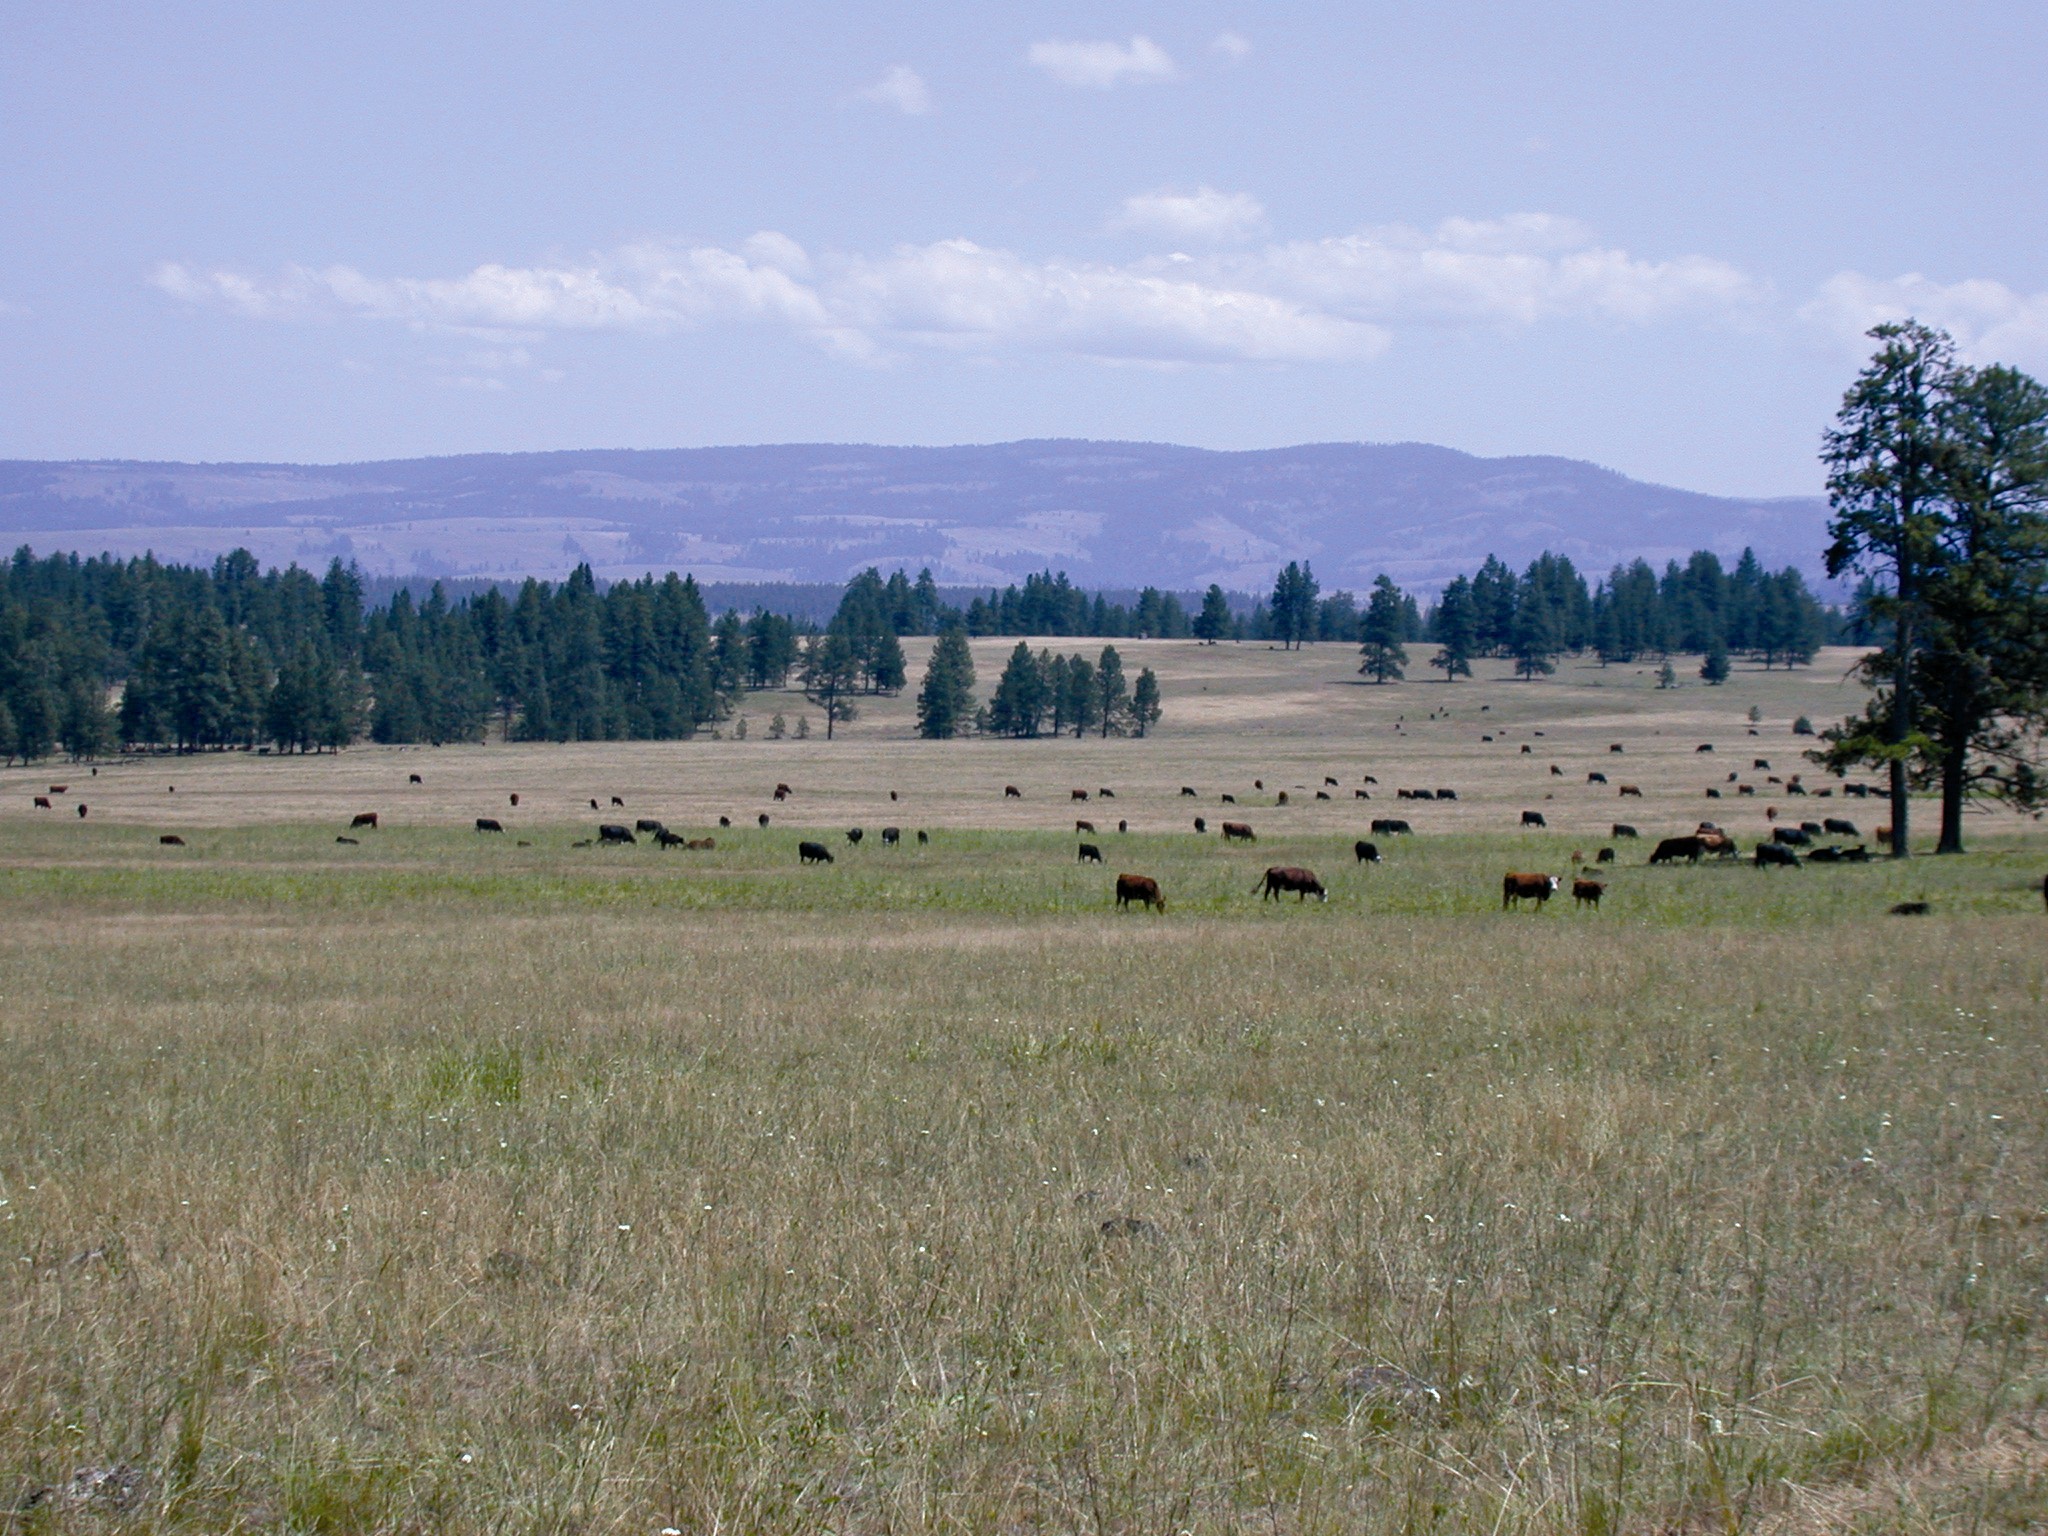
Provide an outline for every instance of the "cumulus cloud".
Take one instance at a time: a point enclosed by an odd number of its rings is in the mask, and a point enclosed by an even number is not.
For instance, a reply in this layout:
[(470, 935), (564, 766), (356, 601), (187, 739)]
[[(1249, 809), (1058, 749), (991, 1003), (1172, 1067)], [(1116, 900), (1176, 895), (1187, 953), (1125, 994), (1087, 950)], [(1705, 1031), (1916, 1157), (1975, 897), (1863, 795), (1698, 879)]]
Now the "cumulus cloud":
[(1144, 35), (1135, 35), (1127, 42), (1050, 40), (1033, 44), (1027, 52), (1028, 61), (1065, 85), (1107, 90), (1125, 81), (1141, 82), (1171, 80), (1178, 75), (1175, 63), (1165, 50)]
[(1996, 362), (2033, 367), (2048, 365), (2048, 292), (2023, 294), (1996, 280), (1974, 279), (1944, 284), (1917, 273), (1878, 280), (1853, 271), (1831, 277), (1800, 311), (1801, 318), (1838, 337), (1850, 350), (1865, 351), (1866, 332), (1880, 322), (1915, 318), (1951, 332), (1964, 359), (1981, 364)]
[[(1431, 328), (1517, 328), (1553, 321), (1628, 324), (1746, 312), (1761, 298), (1756, 284), (1728, 264), (1696, 255), (1652, 262), (1600, 245), (1581, 226), (1546, 215), (1523, 215), (1497, 220), (1450, 220), (1427, 232), (1396, 225), (1352, 235), (1199, 255), (1178, 251), (1122, 264), (1037, 258), (956, 238), (877, 253), (812, 253), (784, 234), (764, 231), (736, 246), (647, 243), (578, 261), (525, 266), (490, 263), (448, 278), (374, 277), (348, 267), (290, 267), (271, 277), (166, 264), (152, 278), (158, 288), (182, 300), (266, 321), (361, 318), (527, 346), (552, 331), (676, 332), (714, 325), (752, 324), (796, 335), (838, 355), (870, 361), (931, 351), (983, 355), (1032, 351), (1140, 363), (1232, 362), (1297, 363), (1368, 358), (1386, 349), (1398, 334)], [(1242, 233), (1260, 213), (1254, 200), (1203, 189), (1193, 194), (1145, 194), (1137, 216), (1169, 234)]]
[(1110, 227), (1117, 230), (1157, 233), (1196, 240), (1228, 241), (1242, 239), (1265, 230), (1265, 211), (1256, 198), (1244, 193), (1224, 193), (1204, 185), (1189, 193), (1163, 189), (1127, 197)]
[(1233, 63), (1243, 60), (1253, 51), (1250, 41), (1234, 31), (1224, 31), (1211, 41), (1210, 52)]
[(927, 85), (917, 71), (907, 65), (897, 64), (888, 69), (880, 80), (857, 94), (861, 100), (891, 107), (905, 115), (920, 116), (928, 114), (934, 109)]

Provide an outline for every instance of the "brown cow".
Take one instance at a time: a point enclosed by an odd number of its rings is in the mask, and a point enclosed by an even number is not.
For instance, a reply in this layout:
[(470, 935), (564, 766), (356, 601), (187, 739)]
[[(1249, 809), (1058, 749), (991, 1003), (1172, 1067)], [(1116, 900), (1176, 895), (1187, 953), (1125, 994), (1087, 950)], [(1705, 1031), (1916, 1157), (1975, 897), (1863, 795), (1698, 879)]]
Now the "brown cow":
[(509, 796), (509, 800), (512, 807), (517, 808), (520, 802), (520, 798), (517, 792), (512, 792)]
[(1633, 797), (1642, 799), (1643, 793), (1639, 786), (1631, 784), (1618, 785), (1618, 797), (1623, 798)]
[(1591, 905), (1597, 910), (1605, 888), (1601, 882), (1586, 878), (1575, 878), (1572, 885), (1572, 893), (1578, 906)]
[(1290, 804), (1288, 792), (1283, 790), (1277, 793), (1276, 804), (1283, 806)]
[(377, 828), (379, 824), (378, 813), (373, 812), (357, 813), (350, 822), (350, 830), (366, 827), (373, 829)]
[(1070, 789), (1070, 800), (1078, 802), (1086, 802), (1091, 797), (1086, 789)]
[(1559, 887), (1560, 882), (1556, 876), (1538, 873), (1510, 872), (1504, 876), (1502, 909), (1506, 910), (1524, 900), (1533, 900), (1541, 907)]
[(1221, 830), (1224, 841), (1256, 841), (1255, 833), (1248, 824), (1227, 821), (1222, 823)]
[(684, 845), (687, 851), (706, 851), (715, 850), (716, 845), (714, 837), (708, 837), (687, 840)]
[[(1327, 892), (1313, 871), (1301, 867), (1275, 866), (1266, 870), (1261, 882), (1264, 893), (1261, 900), (1276, 899), (1285, 892), (1296, 892), (1299, 901), (1305, 901), (1307, 895), (1314, 894), (1321, 901), (1327, 901)], [(1254, 890), (1261, 889), (1260, 885), (1255, 885)]]
[(53, 784), (48, 787), (48, 792), (54, 795), (68, 793), (68, 784)]
[(85, 819), (88, 814), (88, 806), (81, 801), (76, 808), (79, 819)]
[(1126, 908), (1134, 901), (1163, 914), (1166, 910), (1166, 904), (1157, 881), (1151, 877), (1120, 872), (1116, 884), (1116, 905)]
[(47, 810), (52, 809), (51, 802), (47, 796), (39, 795), (33, 797), (33, 807)]
[(1076, 819), (1075, 824), (1076, 833), (1086, 832), (1092, 834), (1097, 830), (1092, 820)]
[(779, 800), (788, 798), (793, 792), (790, 785), (779, 781), (775, 786), (774, 797)]

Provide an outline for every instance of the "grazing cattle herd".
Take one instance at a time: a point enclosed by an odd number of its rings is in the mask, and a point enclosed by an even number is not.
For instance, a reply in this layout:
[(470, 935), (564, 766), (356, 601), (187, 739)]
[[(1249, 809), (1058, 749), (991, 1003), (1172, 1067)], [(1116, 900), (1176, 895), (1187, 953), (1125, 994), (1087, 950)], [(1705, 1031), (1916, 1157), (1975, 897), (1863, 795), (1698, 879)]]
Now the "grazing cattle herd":
[[(1824, 841), (1863, 837), (1854, 821), (1841, 816), (1781, 823), (1776, 805), (1765, 809), (1770, 835), (1752, 845), (1751, 862), (1757, 870), (1871, 863), (1867, 844)], [(1740, 852), (1735, 838), (1714, 823), (1701, 821), (1691, 833), (1661, 837), (1646, 861), (1648, 866), (1735, 859)], [(632, 845), (647, 834), (663, 849), (714, 850), (715, 841), (672, 832), (659, 818), (640, 817), (632, 824), (601, 822), (595, 839), (578, 840), (573, 847)], [(1312, 896), (1326, 904), (1331, 893), (1313, 870), (1297, 865), (1272, 865), (1252, 887), (1264, 903), (1295, 894), (1298, 906)], [(1560, 877), (1545, 872), (1511, 871), (1502, 877), (1502, 911), (1533, 902), (1540, 912), (1561, 887)], [(1166, 901), (1156, 877), (1126, 872), (1115, 878), (1115, 905), (1166, 912)], [(1575, 849), (1570, 856), (1573, 905), (1598, 911), (1611, 883), (1579, 874), (1587, 855)], [(1397, 799), (1420, 802), (1458, 801), (1458, 792), (1447, 787), (1396, 789)], [(797, 845), (801, 865), (832, 865), (834, 854), (822, 841), (803, 839)], [(1257, 842), (1251, 822), (1232, 820), (1219, 824), (1224, 844)], [(1374, 837), (1413, 835), (1414, 827), (1404, 819), (1379, 817), (1369, 824)], [(1832, 786), (1808, 791), (1797, 774), (1768, 780), (1789, 795), (1830, 796)], [(1352, 844), (1355, 866), (1384, 863), (1378, 843), (1359, 838)], [(1069, 788), (1069, 803), (1117, 799), (1113, 787)], [(1106, 862), (1101, 844), (1084, 840), (1077, 845), (1076, 862), (1100, 866)], [(379, 830), (380, 812), (363, 810), (350, 818), (348, 831)], [(69, 786), (51, 783), (46, 794), (32, 795), (33, 808), (48, 811)], [(1897, 902), (1886, 910), (1895, 915), (1923, 915), (1931, 909), (1925, 900)], [(473, 824), (478, 834), (504, 834), (507, 828), (499, 818), (478, 815)], [(1548, 829), (1545, 812), (1523, 809), (1518, 822), (1523, 829)], [(879, 844), (893, 850), (903, 843), (901, 827), (881, 828)], [(1874, 793), (1867, 784), (1843, 783), (1839, 792), (1846, 798), (1868, 798)], [(1616, 841), (1640, 837), (1637, 827), (1615, 821), (1609, 831)], [(1600, 866), (1617, 866), (1616, 849), (1605, 845), (1593, 857)], [(796, 794), (790, 783), (777, 782), (772, 800), (783, 804)], [(1292, 806), (1287, 789), (1274, 789), (1270, 803), (1275, 810)], [(858, 850), (865, 832), (857, 826), (844, 830), (845, 843)], [(184, 848), (185, 837), (167, 832), (157, 839), (164, 848)], [(1075, 818), (1074, 833), (1099, 836), (1093, 820)], [(1891, 827), (1874, 828), (1874, 840), (1881, 849), (1890, 846)], [(1365, 775), (1354, 797), (1368, 800), (1375, 776)], [(1001, 788), (1004, 799), (1024, 800), (1021, 786), (1009, 784)], [(1620, 797), (1643, 798), (1639, 784), (1621, 784)], [(1586, 775), (1587, 785), (1607, 786), (1606, 774), (1594, 770)], [(1200, 799), (1198, 787), (1181, 784), (1178, 797)], [(1208, 822), (1199, 814), (1192, 819), (1196, 835), (1207, 835)], [(359, 838), (339, 834), (336, 844), (359, 847)], [(1234, 792), (1219, 792), (1222, 804), (1239, 804)], [(1751, 768), (1767, 772), (1769, 759), (1756, 757)], [(1337, 776), (1323, 775), (1323, 786), (1341, 788)], [(929, 846), (929, 832), (916, 832), (917, 846)], [(1129, 834), (1130, 821), (1119, 819), (1116, 833)], [(423, 785), (423, 775), (411, 772), (407, 784)], [(1252, 780), (1253, 790), (1266, 793), (1264, 778)], [(512, 791), (507, 800), (517, 810), (522, 795)], [(609, 805), (623, 809), (625, 800), (614, 793)], [(1754, 795), (1754, 785), (1738, 784), (1740, 794)], [(771, 819), (762, 811), (757, 823), (765, 831)], [(2039, 888), (2048, 908), (2048, 876)], [(1331, 801), (1326, 789), (1318, 789), (1316, 800)], [(1612, 743), (1609, 753), (1624, 753), (1623, 743)], [(1552, 763), (1549, 775), (1562, 778), (1562, 769)], [(718, 817), (720, 827), (731, 827), (731, 816)], [(1701, 743), (1696, 752), (1713, 752), (1712, 743)], [(87, 817), (87, 806), (76, 804), (78, 818)]]

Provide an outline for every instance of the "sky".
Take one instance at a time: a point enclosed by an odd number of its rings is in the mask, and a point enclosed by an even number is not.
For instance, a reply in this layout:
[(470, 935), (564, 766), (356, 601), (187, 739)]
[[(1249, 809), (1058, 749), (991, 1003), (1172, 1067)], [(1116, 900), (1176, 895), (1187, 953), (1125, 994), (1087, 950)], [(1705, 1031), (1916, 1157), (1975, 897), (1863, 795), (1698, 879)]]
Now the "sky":
[(1247, 448), (1320, 441), (1430, 441), (1481, 454), (1559, 453), (1689, 489), (1753, 497), (1817, 492), (1816, 446), (1879, 321), (1911, 314), (1951, 329), (1965, 357), (2048, 372), (2048, 6), (2028, 3), (1406, 4), (635, 4), (121, 4), (0, 0), (0, 457), (339, 461), (483, 451), (834, 441), (927, 444), (1080, 436)]

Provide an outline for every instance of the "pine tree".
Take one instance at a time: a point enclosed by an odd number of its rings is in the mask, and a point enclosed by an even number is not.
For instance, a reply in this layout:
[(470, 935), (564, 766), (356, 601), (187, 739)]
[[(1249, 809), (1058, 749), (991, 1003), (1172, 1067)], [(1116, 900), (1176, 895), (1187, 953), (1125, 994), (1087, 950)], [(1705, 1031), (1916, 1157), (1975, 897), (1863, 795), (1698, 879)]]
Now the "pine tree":
[(1096, 716), (1102, 736), (1105, 740), (1113, 731), (1122, 728), (1127, 692), (1121, 657), (1114, 647), (1105, 646), (1099, 656), (1095, 668), (1095, 686), (1097, 698)]
[(962, 624), (951, 624), (938, 636), (917, 701), (918, 734), (928, 739), (947, 739), (965, 733), (975, 708), (972, 692), (975, 682), (975, 671), (966, 632)]
[(1705, 654), (1700, 670), (1700, 675), (1708, 684), (1718, 686), (1726, 681), (1731, 671), (1728, 647), (1717, 634)]
[(1129, 709), (1130, 729), (1135, 736), (1144, 737), (1162, 716), (1161, 695), (1157, 678), (1150, 667), (1141, 670), (1133, 689)]
[(846, 635), (833, 629), (822, 636), (813, 636), (804, 659), (804, 685), (806, 697), (824, 711), (827, 724), (827, 739), (833, 739), (837, 725), (857, 718), (857, 708), (853, 697), (859, 686), (860, 664)]
[(1365, 615), (1359, 626), (1363, 659), (1359, 672), (1371, 676), (1379, 684), (1402, 679), (1408, 658), (1402, 642), (1406, 627), (1402, 592), (1383, 572), (1376, 578)]
[(1511, 633), (1510, 650), (1515, 662), (1515, 674), (1525, 680), (1552, 673), (1559, 645), (1550, 605), (1544, 594), (1532, 587), (1524, 586)]
[(994, 733), (1019, 737), (1037, 737), (1050, 704), (1043, 670), (1031, 653), (1027, 642), (1020, 640), (1012, 652), (989, 704), (990, 728)]
[(1067, 659), (1061, 671), (1062, 704), (1060, 712), (1066, 725), (1071, 727), (1076, 738), (1081, 738), (1099, 721), (1095, 669), (1083, 655), (1075, 654)]
[(1471, 659), (1477, 648), (1477, 615), (1472, 582), (1461, 574), (1446, 587), (1436, 609), (1435, 630), (1439, 648), (1429, 665), (1444, 672), (1446, 682), (1472, 675)]
[(1233, 621), (1226, 594), (1219, 584), (1211, 584), (1205, 593), (1201, 610), (1193, 624), (1193, 635), (1206, 644), (1213, 645), (1232, 633)]

